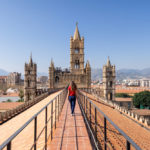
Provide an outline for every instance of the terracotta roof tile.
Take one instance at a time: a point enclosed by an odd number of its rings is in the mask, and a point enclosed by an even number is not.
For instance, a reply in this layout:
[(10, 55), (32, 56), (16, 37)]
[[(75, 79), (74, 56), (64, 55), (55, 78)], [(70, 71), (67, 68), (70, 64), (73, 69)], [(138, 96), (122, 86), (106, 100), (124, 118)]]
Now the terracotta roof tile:
[(125, 98), (117, 97), (116, 96), (115, 101), (132, 101), (132, 98)]
[(0, 105), (0, 110), (9, 110), (14, 108), (24, 103), (25, 102), (1, 102)]
[[(147, 130), (138, 124), (127, 117), (119, 113), (117, 110), (97, 102), (93, 101), (93, 103), (95, 103), (109, 118), (122, 130), (137, 144), (141, 147), (141, 149), (145, 150), (149, 150), (150, 146), (150, 141), (149, 143), (150, 135), (150, 131)], [(95, 97), (91, 95), (87, 94), (85, 94), (89, 96), (87, 97), (90, 97), (94, 99)]]
[(150, 110), (148, 109), (135, 109), (137, 110), (133, 110), (131, 111), (139, 115), (144, 116), (150, 116)]

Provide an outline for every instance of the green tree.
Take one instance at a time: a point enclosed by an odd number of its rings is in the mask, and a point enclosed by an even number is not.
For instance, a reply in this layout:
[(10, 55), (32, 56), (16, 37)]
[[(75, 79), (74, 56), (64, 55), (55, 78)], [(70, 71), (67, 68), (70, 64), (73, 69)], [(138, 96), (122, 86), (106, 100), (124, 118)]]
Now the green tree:
[(126, 93), (116, 93), (115, 96), (117, 97), (121, 97), (125, 98), (132, 97)]
[(150, 107), (150, 92), (148, 91), (143, 91), (138, 93), (137, 93), (133, 96), (132, 101), (133, 99), (133, 103), (136, 108), (140, 108), (141, 105), (145, 107)]
[(11, 102), (13, 101), (9, 99), (5, 102)]
[(16, 102), (24, 102), (24, 99), (20, 99)]
[(20, 100), (17, 101), (19, 102), (23, 102), (24, 100), (23, 101), (24, 93), (22, 89), (20, 89), (19, 94)]

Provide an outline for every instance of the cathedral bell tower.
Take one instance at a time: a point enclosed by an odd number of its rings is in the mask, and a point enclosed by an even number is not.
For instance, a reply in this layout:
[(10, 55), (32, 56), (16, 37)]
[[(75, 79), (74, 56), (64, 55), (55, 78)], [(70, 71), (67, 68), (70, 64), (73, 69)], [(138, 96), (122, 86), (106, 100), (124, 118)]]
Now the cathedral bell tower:
[(26, 102), (30, 100), (34, 100), (34, 99), (36, 95), (36, 87), (37, 89), (36, 84), (37, 70), (37, 66), (34, 62), (33, 64), (32, 58), (32, 54), (30, 57), (30, 60), (28, 64), (26, 63), (25, 62), (25, 66), (24, 70), (25, 69), (24, 84), (24, 101)]
[(115, 72), (115, 65), (111, 65), (111, 64), (108, 56), (107, 64), (103, 66), (103, 84), (104, 94), (104, 98), (110, 100), (115, 100), (115, 75), (116, 77)]
[(51, 60), (51, 63), (49, 69), (49, 88), (54, 88), (54, 77), (55, 69), (53, 60)]
[(76, 28), (75, 30), (74, 37), (71, 36), (70, 43), (70, 70), (72, 74), (84, 74), (84, 37), (80, 38), (80, 36), (78, 28), (78, 24), (76, 24)]

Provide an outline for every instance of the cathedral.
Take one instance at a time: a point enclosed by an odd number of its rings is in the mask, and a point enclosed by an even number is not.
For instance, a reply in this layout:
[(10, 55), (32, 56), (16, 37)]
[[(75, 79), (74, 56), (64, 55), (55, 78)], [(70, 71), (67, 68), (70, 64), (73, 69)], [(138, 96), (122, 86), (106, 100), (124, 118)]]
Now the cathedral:
[(84, 37), (80, 37), (80, 34), (78, 29), (78, 25), (76, 25), (76, 27), (75, 32), (73, 38), (71, 35), (70, 42), (70, 69), (68, 70), (62, 70), (59, 68), (55, 68), (54, 63), (52, 60), (49, 69), (49, 88), (60, 88), (65, 87), (72, 81), (74, 81), (77, 85), (78, 88), (90, 88), (91, 86), (91, 69), (89, 61), (87, 61), (85, 67), (84, 66)]
[[(52, 89), (63, 88), (67, 86), (71, 81), (74, 81), (77, 85), (78, 88), (91, 88), (91, 69), (89, 61), (86, 62), (86, 65), (84, 65), (84, 37), (80, 37), (80, 33), (79, 32), (77, 24), (74, 35), (74, 36), (70, 38), (70, 69), (67, 69), (63, 70), (60, 68), (54, 66), (54, 63), (51, 59), (51, 63), (49, 69), (49, 88)], [(29, 61), (29, 63), (25, 63), (25, 67), (24, 92), (24, 96), (25, 102), (30, 100), (34, 100), (36, 96), (37, 88), (37, 80), (36, 82), (37, 74), (37, 67), (36, 63), (33, 63), (32, 56), (32, 54)], [(107, 64), (103, 66), (103, 88), (101, 89), (96, 89), (100, 91), (100, 96), (106, 99), (111, 100), (115, 100), (115, 78), (116, 76), (115, 65), (112, 65), (108, 57)]]

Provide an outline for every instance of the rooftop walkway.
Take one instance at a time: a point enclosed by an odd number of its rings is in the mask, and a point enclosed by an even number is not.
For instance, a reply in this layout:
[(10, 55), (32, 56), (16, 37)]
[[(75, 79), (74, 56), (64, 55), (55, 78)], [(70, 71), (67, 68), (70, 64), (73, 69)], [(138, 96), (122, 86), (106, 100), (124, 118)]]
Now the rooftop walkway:
[[(124, 149), (131, 150), (135, 149), (140, 150), (149, 150), (150, 145), (149, 142), (150, 136), (149, 132), (140, 126), (134, 123), (114, 109), (103, 104), (95, 102), (93, 95), (79, 91), (78, 94), (78, 101), (76, 101), (75, 113), (72, 117), (71, 113), (70, 104), (67, 98), (67, 90), (65, 89), (58, 92), (54, 93), (20, 114), (9, 120), (5, 123), (0, 126), (0, 150), (4, 148), (10, 150), (29, 150), (27, 149), (41, 150), (45, 149), (46, 150), (81, 150), (104, 149), (117, 149), (115, 150)], [(86, 125), (89, 128), (87, 133)]]
[(77, 101), (76, 102), (75, 113), (72, 117), (71, 113), (70, 104), (68, 100), (66, 99), (61, 115), (55, 131), (54, 134), (53, 138), (51, 142), (48, 142), (48, 150), (61, 150), (59, 149), (66, 150), (92, 150), (92, 149), (88, 135), (85, 124), (84, 123), (83, 117)]
[[(1, 125), (0, 126), (0, 145), (6, 140), (13, 134), (23, 125), (35, 114), (51, 100), (57, 96), (61, 91), (54, 93), (49, 96), (33, 106), (28, 109), (20, 114), (11, 119), (5, 123)], [(17, 150), (25, 150), (30, 149), (33, 142), (34, 136), (33, 132), (34, 126), (34, 121), (32, 121), (27, 128), (26, 128), (18, 135), (16, 137), (13, 141), (12, 144), (12, 150), (14, 149)], [(37, 127), (38, 129), (38, 135), (43, 126), (45, 112), (42, 112), (38, 117), (38, 123)], [(42, 145), (44, 142), (44, 134), (43, 134), (41, 139), (41, 143), (39, 144), (37, 148), (40, 149), (44, 145)], [(29, 138), (26, 138), (27, 137)]]
[[(107, 105), (102, 104), (95, 101), (92, 102), (97, 105), (97, 107), (101, 109), (115, 124), (131, 138), (135, 143), (139, 145), (142, 150), (150, 150), (150, 131), (145, 129), (145, 128), (138, 124), (134, 121), (122, 114), (118, 111)], [(111, 143), (115, 146), (117, 146), (117, 142), (119, 143), (120, 139), (121, 140), (123, 144), (124, 139), (121, 136), (117, 135), (112, 132), (106, 134), (109, 134), (108, 139), (115, 138), (113, 139), (117, 138)], [(93, 95), (83, 92), (84, 94), (93, 100), (97, 100)], [(117, 131), (108, 124), (109, 128), (112, 130)], [(122, 144), (120, 148), (117, 149), (121, 149), (121, 147), (124, 147)], [(102, 124), (103, 121), (101, 120), (100, 124)]]

